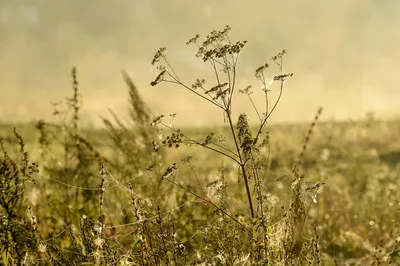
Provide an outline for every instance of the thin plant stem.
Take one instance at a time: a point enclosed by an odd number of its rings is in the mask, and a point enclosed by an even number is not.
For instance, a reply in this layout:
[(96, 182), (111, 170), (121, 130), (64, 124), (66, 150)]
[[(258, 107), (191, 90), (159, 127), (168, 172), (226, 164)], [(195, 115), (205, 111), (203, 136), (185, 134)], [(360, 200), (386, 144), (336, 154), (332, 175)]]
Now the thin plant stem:
[(234, 133), (233, 125), (230, 112), (228, 111), (230, 110), (226, 110), (227, 115), (231, 131), (234, 141), (239, 157), (239, 159), (240, 163), (239, 163), (243, 176), (245, 184), (247, 197), (248, 198), (248, 202), (252, 218), (255, 218), (253, 205), (251, 196), (251, 192), (249, 187), (247, 174), (245, 170), (245, 165), (242, 158), (238, 142), (236, 136), (235, 131)]

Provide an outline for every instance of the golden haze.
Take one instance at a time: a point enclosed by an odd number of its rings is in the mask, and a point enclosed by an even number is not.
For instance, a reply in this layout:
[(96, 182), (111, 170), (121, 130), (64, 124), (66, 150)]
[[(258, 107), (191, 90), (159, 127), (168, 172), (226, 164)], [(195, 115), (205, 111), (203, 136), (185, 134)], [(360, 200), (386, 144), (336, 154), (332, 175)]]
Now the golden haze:
[[(257, 90), (259, 86), (253, 74), (256, 68), (282, 49), (288, 50), (284, 69), (295, 74), (287, 84), (280, 104), (271, 121), (277, 122), (310, 121), (319, 106), (324, 107), (324, 119), (334, 117), (341, 119), (363, 117), (367, 111), (375, 111), (380, 117), (398, 115), (398, 103), (400, 99), (398, 70), (400, 62), (400, 30), (400, 2), (396, 0), (387, 1), (361, 0), (316, 1), (312, 0), (276, 1), (255, 0), (244, 4), (240, 0), (167, 1), (159, 0), (137, 1), (114, 1), (96, 0), (96, 9), (87, 1), (38, 1), (37, 25), (21, 26), (20, 18), (0, 14), (0, 122), (19, 121), (24, 122), (39, 118), (52, 119), (52, 106), (49, 102), (59, 100), (71, 94), (71, 67), (76, 66), (84, 103), (83, 114), (85, 121), (98, 124), (98, 115), (107, 115), (109, 107), (124, 116), (127, 105), (127, 91), (120, 72), (123, 68), (132, 76), (142, 95), (156, 115), (163, 113), (178, 113), (177, 122), (188, 125), (202, 125), (206, 123), (221, 123), (223, 119), (214, 108), (180, 88), (164, 84), (154, 87), (148, 85), (157, 72), (150, 65), (153, 56), (159, 47), (165, 46), (170, 59), (182, 79), (190, 83), (197, 77), (207, 77), (212, 69), (194, 57), (195, 47), (185, 46), (186, 41), (197, 33), (204, 35), (214, 29), (221, 29), (227, 24), (232, 27), (231, 33), (232, 39), (249, 41), (241, 56), (238, 81), (239, 89), (250, 84)], [(236, 102), (239, 110), (254, 113), (244, 96), (240, 96)], [(16, 2), (0, 0), (3, 11), (12, 4), (17, 11)]]

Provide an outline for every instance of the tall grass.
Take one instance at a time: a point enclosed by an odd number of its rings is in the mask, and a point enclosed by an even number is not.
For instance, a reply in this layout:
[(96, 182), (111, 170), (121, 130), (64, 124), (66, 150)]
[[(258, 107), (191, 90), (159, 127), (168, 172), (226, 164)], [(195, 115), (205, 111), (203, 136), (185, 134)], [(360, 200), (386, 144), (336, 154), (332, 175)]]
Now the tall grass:
[[(128, 88), (128, 103), (129, 121), (123, 121), (110, 109), (110, 118), (102, 117), (107, 134), (99, 138), (100, 132), (90, 132), (80, 126), (80, 112), (82, 105), (77, 68), (72, 69), (72, 96), (54, 105), (54, 115), (59, 118), (58, 123), (51, 123), (41, 120), (26, 135), (37, 139), (28, 143), (32, 150), (29, 155), (21, 133), (8, 134), (1, 143), (0, 172), (0, 241), (1, 262), (5, 265), (362, 265), (396, 265), (400, 263), (399, 242), (400, 204), (397, 151), (400, 127), (398, 122), (382, 123), (369, 116), (365, 123), (350, 125), (336, 122), (320, 124), (321, 107), (309, 126), (282, 126), (277, 129), (268, 123), (280, 100), (292, 74), (285, 71), (286, 50), (281, 51), (255, 70), (255, 80), (261, 84), (265, 104), (260, 107), (255, 104), (252, 87), (237, 88), (239, 57), (247, 42), (231, 40), (228, 26), (220, 31), (213, 31), (203, 39), (199, 34), (186, 43), (197, 48), (196, 56), (210, 67), (215, 79), (208, 82), (200, 77), (191, 84), (186, 84), (167, 56), (166, 48), (159, 49), (151, 62), (160, 71), (151, 86), (170, 83), (180, 87), (209, 103), (227, 126), (210, 131), (195, 132), (174, 127), (175, 115), (154, 115), (142, 99), (132, 79), (125, 72), (121, 72)], [(257, 123), (250, 123), (249, 114), (235, 108), (233, 98), (245, 96), (257, 116)], [(277, 86), (278, 98), (272, 99), (270, 91)], [(13, 150), (17, 143), (18, 151), (11, 154), (8, 149)], [(40, 163), (31, 162), (30, 157), (36, 158)]]

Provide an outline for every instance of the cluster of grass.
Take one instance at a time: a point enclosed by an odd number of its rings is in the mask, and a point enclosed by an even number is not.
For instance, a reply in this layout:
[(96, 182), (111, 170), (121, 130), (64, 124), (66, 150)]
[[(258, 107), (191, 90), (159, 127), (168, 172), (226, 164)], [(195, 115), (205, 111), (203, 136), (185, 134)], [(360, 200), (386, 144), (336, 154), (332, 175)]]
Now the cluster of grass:
[[(1, 263), (5, 265), (362, 265), (398, 265), (400, 261), (400, 180), (399, 175), (400, 125), (399, 121), (380, 121), (371, 116), (360, 122), (318, 122), (322, 109), (318, 110), (310, 125), (268, 125), (269, 118), (277, 107), (285, 84), (293, 74), (284, 72), (284, 49), (268, 62), (277, 68), (277, 73), (268, 80), (269, 63), (264, 64), (254, 72), (261, 85), (266, 100), (262, 110), (254, 104), (252, 87), (236, 89), (236, 69), (240, 53), (247, 42), (231, 42), (227, 26), (221, 31), (213, 31), (202, 40), (198, 34), (187, 42), (198, 49), (196, 56), (210, 65), (216, 80), (209, 81), (199, 78), (192, 84), (185, 84), (168, 59), (165, 47), (158, 50), (152, 62), (160, 72), (151, 86), (167, 82), (180, 86), (208, 102), (225, 123), (225, 127), (196, 131), (176, 128), (174, 124), (175, 115), (154, 116), (141, 98), (132, 80), (123, 72), (129, 94), (129, 121), (123, 121), (111, 111), (110, 118), (103, 118), (105, 130), (86, 130), (79, 127), (81, 102), (76, 68), (72, 70), (72, 97), (54, 105), (54, 114), (60, 119), (58, 124), (40, 120), (29, 126), (0, 126), (1, 147), (0, 168), (0, 241)], [(258, 124), (250, 124), (245, 113), (233, 117), (234, 97), (237, 93), (247, 97), (258, 118)], [(270, 99), (270, 87), (277, 85), (280, 92), (275, 102)]]

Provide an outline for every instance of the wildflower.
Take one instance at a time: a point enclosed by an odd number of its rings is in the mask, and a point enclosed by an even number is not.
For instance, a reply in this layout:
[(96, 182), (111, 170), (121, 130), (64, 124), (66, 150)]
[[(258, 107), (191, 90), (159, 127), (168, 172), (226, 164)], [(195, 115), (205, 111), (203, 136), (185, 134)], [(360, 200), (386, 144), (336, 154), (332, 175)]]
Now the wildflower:
[(38, 247), (39, 252), (44, 253), (46, 253), (47, 249), (47, 245), (42, 243), (40, 243)]

